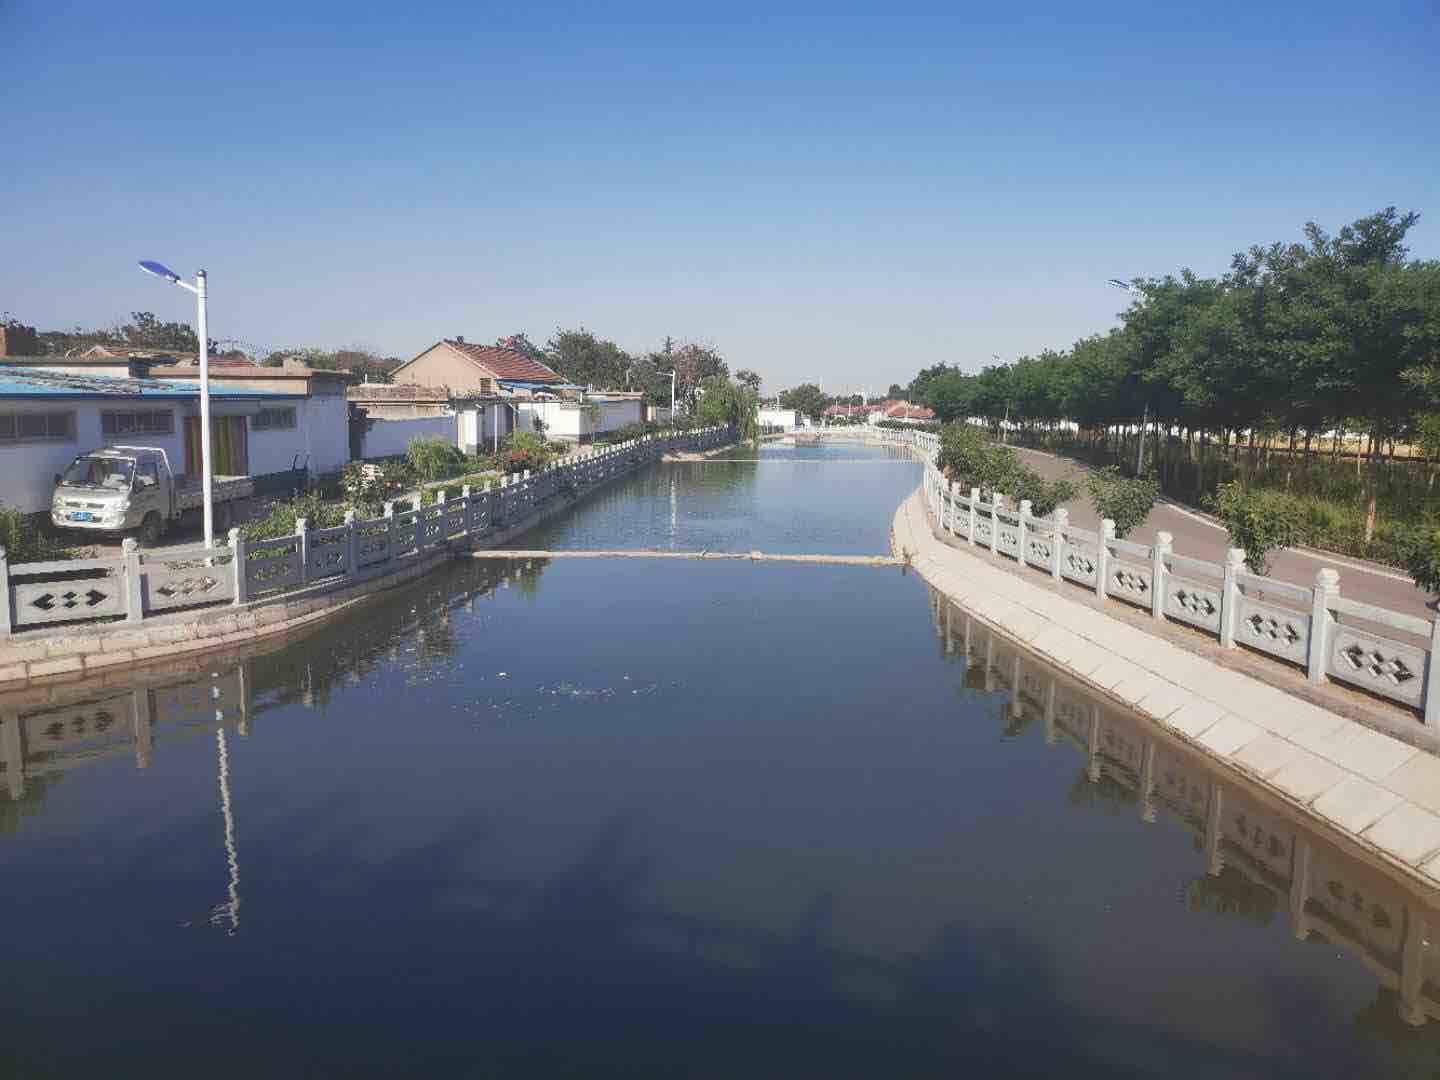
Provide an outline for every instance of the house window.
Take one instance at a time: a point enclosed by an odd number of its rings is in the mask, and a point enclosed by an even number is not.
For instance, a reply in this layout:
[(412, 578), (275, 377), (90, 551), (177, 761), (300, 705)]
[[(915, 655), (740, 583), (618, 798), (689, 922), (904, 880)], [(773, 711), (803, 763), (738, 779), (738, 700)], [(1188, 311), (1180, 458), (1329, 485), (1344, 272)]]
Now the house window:
[(296, 409), (292, 407), (262, 409), (251, 418), (251, 429), (257, 431), (268, 430), (291, 429), (296, 428)]
[(169, 410), (137, 410), (135, 411), (102, 411), (101, 416), (102, 435), (109, 437), (116, 436), (174, 434), (174, 419), (173, 412)]
[(75, 420), (73, 412), (22, 412), (18, 413), (0, 413), (0, 443), (8, 444), (49, 441), (74, 441)]

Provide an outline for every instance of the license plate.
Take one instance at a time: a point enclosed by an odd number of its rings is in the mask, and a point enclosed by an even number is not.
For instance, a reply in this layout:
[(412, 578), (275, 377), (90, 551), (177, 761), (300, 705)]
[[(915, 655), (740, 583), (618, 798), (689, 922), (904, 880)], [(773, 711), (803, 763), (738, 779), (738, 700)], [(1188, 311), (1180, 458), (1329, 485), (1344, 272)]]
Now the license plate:
[(74, 512), (70, 515), (72, 520), (85, 522), (94, 521), (94, 516), (89, 512), (85, 512)]

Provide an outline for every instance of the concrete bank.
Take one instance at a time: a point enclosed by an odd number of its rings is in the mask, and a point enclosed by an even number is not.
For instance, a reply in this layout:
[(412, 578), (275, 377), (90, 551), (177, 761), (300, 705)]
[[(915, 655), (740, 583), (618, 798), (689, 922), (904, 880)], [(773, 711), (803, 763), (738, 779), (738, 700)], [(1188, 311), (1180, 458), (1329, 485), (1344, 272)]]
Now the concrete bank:
[(918, 491), (895, 514), (892, 537), (895, 554), (906, 559), (931, 585), (989, 627), (1022, 644), (1103, 697), (1160, 725), (1165, 731), (1200, 750), (1208, 760), (1284, 802), (1314, 814), (1356, 845), (1427, 887), (1440, 886), (1440, 758), (1235, 671), (1224, 668), (1146, 632), (990, 564), (985, 557), (950, 547), (935, 536)]
[(134, 665), (246, 644), (262, 638), (291, 633), (341, 614), (381, 593), (407, 586), (444, 563), (482, 549), (498, 547), (582, 502), (587, 496), (630, 473), (620, 469), (600, 481), (568, 493), (557, 489), (557, 493), (528, 505), (528, 512), (479, 533), (434, 541), (402, 560), (349, 570), (342, 577), (240, 603), (227, 603), (146, 617), (140, 622), (106, 622), (17, 633), (0, 638), (0, 689), (8, 689), (43, 680), (70, 680), (123, 669)]

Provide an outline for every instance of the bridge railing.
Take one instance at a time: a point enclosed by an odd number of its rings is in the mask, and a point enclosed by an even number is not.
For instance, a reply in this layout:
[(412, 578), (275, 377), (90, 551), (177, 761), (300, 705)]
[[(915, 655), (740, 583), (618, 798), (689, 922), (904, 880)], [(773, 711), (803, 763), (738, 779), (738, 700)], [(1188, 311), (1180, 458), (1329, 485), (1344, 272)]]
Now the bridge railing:
[(1157, 531), (1149, 545), (1115, 537), (1115, 522), (1105, 519), (1098, 533), (1072, 526), (1063, 507), (1049, 517), (1035, 517), (1029, 499), (1010, 507), (1000, 492), (984, 500), (978, 487), (965, 491), (942, 475), (934, 462), (935, 437), (923, 433), (887, 432), (921, 451), (926, 460), (923, 491), (927, 509), (938, 528), (955, 538), (1092, 592), (1102, 601), (1126, 603), (1147, 612), (1155, 620), (1181, 623), (1213, 637), (1225, 648), (1243, 647), (1303, 671), (1311, 684), (1339, 681), (1415, 710), (1427, 726), (1440, 723), (1440, 619), (1421, 618), (1341, 595), (1340, 575), (1333, 567), (1319, 570), (1312, 585), (1296, 585), (1249, 572), (1243, 549), (1231, 548), (1221, 564), (1176, 553), (1170, 532)]
[(369, 579), (396, 572), (415, 559), (459, 541), (469, 542), (524, 521), (558, 496), (582, 492), (634, 471), (673, 450), (696, 451), (718, 447), (734, 439), (733, 428), (715, 427), (667, 435), (649, 435), (612, 447), (588, 449), (543, 470), (506, 477), (477, 491), (465, 486), (458, 498), (448, 499), (440, 489), (433, 505), (402, 509), (388, 502), (381, 517), (360, 519), (352, 510), (340, 526), (315, 530), (302, 518), (294, 534), (247, 541), (236, 528), (229, 531), (228, 544), (211, 550), (199, 545), (142, 552), (133, 539), (125, 539), (120, 555), (106, 558), (10, 565), (0, 546), (0, 634), (50, 627), (73, 627), (104, 622), (137, 622), (182, 610), (228, 604), (236, 605), (323, 583), (339, 586), (360, 578)]

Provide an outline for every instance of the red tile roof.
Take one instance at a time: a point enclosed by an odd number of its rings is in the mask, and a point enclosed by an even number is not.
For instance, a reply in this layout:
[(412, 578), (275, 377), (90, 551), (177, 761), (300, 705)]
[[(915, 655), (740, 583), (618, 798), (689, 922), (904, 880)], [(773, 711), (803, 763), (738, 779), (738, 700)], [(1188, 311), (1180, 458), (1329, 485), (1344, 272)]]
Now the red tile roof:
[(486, 346), (457, 340), (445, 339), (444, 343), (487, 371), (493, 378), (535, 382), (563, 382), (564, 378), (547, 366), (517, 350), (498, 346)]
[(886, 410), (885, 415), (887, 419), (931, 420), (935, 418), (935, 414), (933, 410), (922, 405), (917, 405), (906, 402), (898, 402)]

